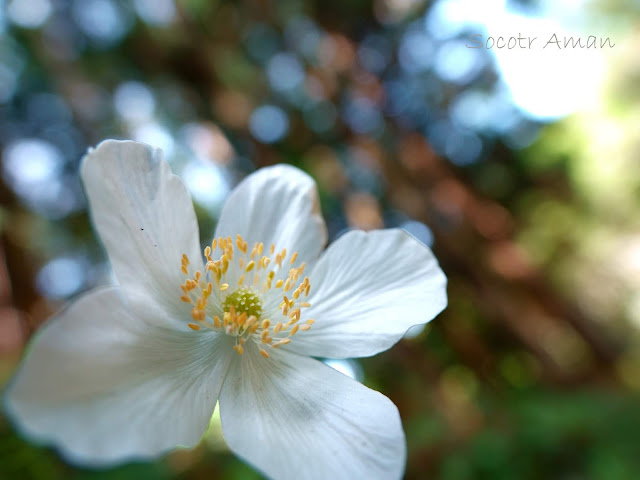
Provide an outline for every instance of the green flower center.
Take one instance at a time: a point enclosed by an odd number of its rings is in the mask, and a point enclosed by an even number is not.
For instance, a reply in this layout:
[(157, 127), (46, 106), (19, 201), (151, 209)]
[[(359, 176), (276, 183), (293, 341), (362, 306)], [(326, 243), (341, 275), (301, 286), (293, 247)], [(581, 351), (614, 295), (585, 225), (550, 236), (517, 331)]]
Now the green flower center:
[(260, 319), (262, 312), (262, 301), (260, 296), (249, 288), (247, 287), (242, 287), (227, 295), (223, 303), (223, 308), (225, 312), (230, 312), (232, 305), (238, 314), (244, 313), (248, 316), (254, 316), (258, 319)]
[(239, 233), (234, 242), (231, 237), (217, 237), (203, 250), (206, 262), (204, 271), (193, 270), (186, 254), (181, 255), (181, 272), (187, 277), (181, 287), (181, 301), (192, 305), (191, 316), (194, 321), (187, 324), (190, 329), (198, 332), (203, 328), (225, 333), (235, 338), (234, 350), (241, 356), (244, 351), (244, 345), (248, 341), (258, 346), (260, 355), (269, 359), (268, 349), (276, 349), (291, 342), (292, 337), (299, 331), (308, 331), (314, 322), (313, 318), (301, 321), (302, 310), (311, 306), (306, 300), (311, 288), (309, 277), (302, 277), (305, 267), (305, 262), (296, 267), (298, 252), (288, 256), (286, 247), (277, 252), (274, 243), (267, 247), (262, 243), (256, 242), (251, 249)]

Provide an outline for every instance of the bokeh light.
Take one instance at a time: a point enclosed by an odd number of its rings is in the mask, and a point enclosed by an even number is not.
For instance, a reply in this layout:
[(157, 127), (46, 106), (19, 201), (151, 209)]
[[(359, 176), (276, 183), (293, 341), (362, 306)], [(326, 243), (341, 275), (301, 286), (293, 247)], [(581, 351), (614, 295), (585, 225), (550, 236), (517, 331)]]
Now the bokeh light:
[(287, 133), (289, 129), (289, 120), (286, 113), (279, 107), (272, 105), (263, 105), (255, 110), (251, 115), (249, 122), (249, 127), (251, 132), (255, 138), (264, 143), (273, 143), (282, 139)]

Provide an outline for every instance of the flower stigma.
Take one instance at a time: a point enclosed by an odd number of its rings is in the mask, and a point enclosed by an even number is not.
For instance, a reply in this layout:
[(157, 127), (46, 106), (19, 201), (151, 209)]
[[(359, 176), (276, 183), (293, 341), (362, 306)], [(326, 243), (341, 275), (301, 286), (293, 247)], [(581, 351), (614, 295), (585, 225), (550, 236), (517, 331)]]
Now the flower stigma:
[(297, 252), (288, 257), (286, 247), (277, 252), (273, 243), (266, 252), (264, 243), (255, 243), (250, 251), (246, 242), (239, 233), (234, 243), (231, 237), (219, 237), (203, 250), (206, 261), (204, 272), (192, 270), (187, 254), (182, 255), (181, 271), (187, 278), (181, 286), (181, 300), (192, 305), (191, 315), (194, 322), (187, 324), (193, 330), (211, 329), (235, 337), (234, 350), (241, 356), (249, 339), (258, 346), (259, 352), (264, 358), (269, 358), (268, 349), (288, 344), (297, 332), (309, 330), (314, 322), (311, 318), (301, 322), (302, 310), (311, 304), (302, 300), (309, 295), (311, 285), (308, 277), (301, 278), (306, 266), (304, 262), (297, 266)]

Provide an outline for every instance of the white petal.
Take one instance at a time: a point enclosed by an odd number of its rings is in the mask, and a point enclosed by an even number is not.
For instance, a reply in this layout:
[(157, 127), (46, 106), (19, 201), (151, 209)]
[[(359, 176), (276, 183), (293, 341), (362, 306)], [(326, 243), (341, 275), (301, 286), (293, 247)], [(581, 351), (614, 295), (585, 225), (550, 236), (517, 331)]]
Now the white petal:
[(216, 236), (231, 237), (235, 239), (239, 232), (248, 243), (250, 248), (255, 242), (263, 242), (267, 247), (274, 243), (278, 250), (286, 248), (290, 254), (297, 250), (300, 261), (306, 261), (308, 266), (317, 259), (327, 240), (326, 228), (321, 215), (315, 183), (309, 175), (294, 167), (282, 164), (261, 169), (245, 178), (233, 191), (224, 205), (216, 230)]
[(118, 287), (110, 287), (89, 293), (79, 299), (57, 317), (50, 320), (37, 334), (21, 367), (7, 390), (5, 401), (7, 413), (25, 434), (37, 440), (57, 446), (65, 457), (72, 462), (95, 466), (107, 465), (131, 459), (153, 457), (178, 445), (191, 446), (199, 441), (208, 426), (233, 350), (225, 343), (229, 337), (208, 332), (185, 332), (158, 328), (154, 320), (134, 318), (124, 303)]
[(137, 142), (108, 140), (88, 152), (83, 161), (81, 172), (90, 206), (93, 222), (105, 246), (118, 281), (127, 291), (142, 297), (162, 308), (171, 310), (176, 316), (183, 315), (189, 319), (189, 309), (180, 299), (181, 294), (180, 285), (185, 278), (181, 271), (181, 258), (183, 253), (188, 255), (195, 269), (202, 269), (202, 259), (200, 251), (198, 227), (191, 199), (182, 181), (172, 173), (168, 165), (163, 159), (161, 150)]
[(402, 230), (390, 229), (367, 232), (350, 231), (335, 241), (322, 256), (310, 274), (311, 289), (308, 301), (312, 306), (303, 310), (303, 319), (311, 318), (316, 321), (310, 330), (297, 334), (287, 348), (298, 353), (313, 356), (339, 358), (370, 356), (389, 348), (398, 341), (411, 326), (428, 322), (444, 309), (447, 303), (446, 288), (446, 279), (430, 249)]
[(254, 348), (249, 348), (242, 357), (237, 356), (233, 359), (220, 396), (220, 409), (223, 432), (226, 440), (232, 450), (272, 479), (396, 479), (402, 476), (406, 457), (405, 440), (399, 415), (395, 405), (385, 396), (366, 387), (316, 360), (281, 351), (272, 350), (271, 359), (262, 358)]

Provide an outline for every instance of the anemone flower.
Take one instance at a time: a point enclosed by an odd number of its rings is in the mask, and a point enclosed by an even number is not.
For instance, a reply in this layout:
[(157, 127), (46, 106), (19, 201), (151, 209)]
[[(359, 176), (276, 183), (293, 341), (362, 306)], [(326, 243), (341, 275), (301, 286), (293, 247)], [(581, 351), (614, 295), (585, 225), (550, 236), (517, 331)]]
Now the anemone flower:
[(370, 356), (392, 347), (411, 326), (429, 321), (446, 306), (445, 277), (431, 251), (401, 229), (346, 232), (323, 252), (327, 236), (313, 179), (293, 166), (280, 165), (261, 169), (241, 182), (230, 195), (220, 215), (214, 239), (202, 252), (193, 204), (183, 182), (171, 172), (160, 150), (138, 143), (107, 140), (87, 153), (80, 168), (92, 218), (106, 250), (118, 283), (84, 294), (38, 331), (5, 395), (5, 408), (13, 422), (30, 438), (56, 446), (70, 462), (95, 467), (155, 457), (177, 446), (193, 446), (201, 440), (218, 401), (223, 433), (230, 449), (270, 478), (286, 479), (401, 478), (407, 453), (399, 411), (389, 399), (331, 368), (312, 357), (345, 358)]

